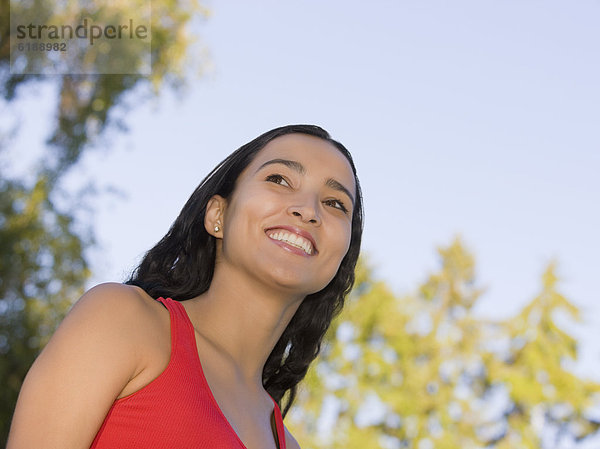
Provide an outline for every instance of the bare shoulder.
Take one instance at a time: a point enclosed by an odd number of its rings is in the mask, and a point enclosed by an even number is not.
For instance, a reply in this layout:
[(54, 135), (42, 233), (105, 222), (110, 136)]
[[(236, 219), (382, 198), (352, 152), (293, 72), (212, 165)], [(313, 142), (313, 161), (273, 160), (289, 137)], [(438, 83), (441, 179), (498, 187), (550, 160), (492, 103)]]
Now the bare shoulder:
[[(139, 332), (145, 328), (144, 323), (151, 327), (156, 324), (155, 320), (164, 312), (164, 307), (148, 295), (141, 289), (137, 287), (118, 283), (104, 283), (90, 289), (77, 301), (61, 326), (68, 326), (72, 320), (92, 325), (91, 332), (95, 329), (104, 330), (108, 327), (117, 333)], [(136, 337), (133, 333), (126, 337)], [(137, 326), (130, 326), (133, 321)]]
[(293, 436), (286, 427), (285, 430), (286, 448), (289, 449), (300, 449), (300, 446), (296, 439)]
[(105, 283), (88, 290), (74, 305), (67, 315), (48, 345), (51, 347), (55, 341), (61, 341), (65, 339), (78, 338), (78, 334), (83, 332), (88, 337), (97, 334), (106, 339), (113, 339), (115, 335), (127, 332), (127, 328), (122, 324), (136, 317), (140, 318), (147, 314), (151, 307), (148, 301), (144, 300), (140, 290), (135, 287), (116, 283)]
[(148, 335), (153, 333), (160, 319), (160, 305), (138, 287), (115, 283), (105, 283), (88, 290), (75, 304), (65, 318), (36, 362), (36, 364), (42, 363), (45, 359), (56, 360), (73, 365), (78, 365), (88, 359), (98, 362), (104, 361), (109, 362), (109, 366), (118, 367), (122, 375), (127, 373), (127, 380), (138, 370), (140, 349)]
[[(137, 287), (118, 283), (105, 283), (94, 287), (85, 293), (75, 304), (59, 328), (56, 337), (64, 336), (68, 339), (80, 338), (82, 332), (86, 333), (86, 338), (92, 338), (98, 341), (98, 348), (107, 347), (112, 351), (113, 358), (118, 350), (123, 358), (123, 362), (132, 362), (147, 351), (143, 350), (157, 336), (157, 330), (168, 324), (168, 313), (163, 306)], [(137, 366), (132, 368), (139, 373), (139, 359)]]
[(13, 419), (8, 448), (51, 447), (89, 447), (109, 408), (125, 387), (144, 368), (144, 348), (149, 345), (144, 339), (156, 333), (156, 324), (164, 326), (165, 313), (159, 309), (163, 307), (147, 295), (140, 288), (114, 283), (98, 285), (85, 293), (70, 311), (31, 368), (23, 384)]
[(96, 312), (103, 311), (107, 314), (117, 315), (121, 313), (125, 314), (148, 311), (151, 309), (150, 297), (137, 287), (118, 283), (104, 283), (96, 286), (87, 291), (76, 303), (73, 310), (82, 309), (92, 309)]

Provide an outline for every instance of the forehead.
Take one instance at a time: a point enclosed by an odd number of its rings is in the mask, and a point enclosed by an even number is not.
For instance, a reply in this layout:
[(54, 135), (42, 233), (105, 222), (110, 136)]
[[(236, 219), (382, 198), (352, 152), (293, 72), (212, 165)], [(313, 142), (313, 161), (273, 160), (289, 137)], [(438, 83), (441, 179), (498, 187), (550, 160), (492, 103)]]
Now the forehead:
[(269, 142), (264, 148), (260, 150), (248, 168), (250, 172), (254, 172), (266, 162), (275, 159), (285, 159), (300, 162), (304, 167), (307, 174), (321, 177), (325, 180), (332, 178), (345, 185), (351, 192), (355, 192), (355, 181), (352, 169), (348, 160), (333, 144), (315, 136), (296, 133), (278, 137)]

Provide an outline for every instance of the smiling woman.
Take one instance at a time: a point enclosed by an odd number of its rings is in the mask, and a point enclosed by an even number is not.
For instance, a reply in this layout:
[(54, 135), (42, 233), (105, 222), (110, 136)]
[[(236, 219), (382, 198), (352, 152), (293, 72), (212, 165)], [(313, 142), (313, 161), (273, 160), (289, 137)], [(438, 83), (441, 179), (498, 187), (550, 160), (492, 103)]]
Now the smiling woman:
[(271, 130), (238, 149), (220, 164), (200, 183), (165, 236), (149, 251), (126, 284), (104, 284), (91, 289), (76, 304), (31, 369), (23, 385), (12, 424), (8, 448), (182, 448), (291, 449), (299, 447), (282, 422), (294, 400), (296, 388), (320, 350), (321, 340), (352, 286), (362, 233), (362, 196), (350, 152), (318, 126), (292, 125)]

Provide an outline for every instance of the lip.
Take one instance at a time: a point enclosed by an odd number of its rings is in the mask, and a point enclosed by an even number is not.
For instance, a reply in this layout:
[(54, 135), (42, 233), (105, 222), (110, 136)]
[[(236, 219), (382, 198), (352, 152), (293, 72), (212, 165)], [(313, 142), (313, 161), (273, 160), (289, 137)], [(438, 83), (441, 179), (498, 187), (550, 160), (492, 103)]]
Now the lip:
[(294, 226), (284, 225), (278, 225), (276, 226), (272, 226), (264, 230), (265, 234), (270, 230), (279, 229), (285, 230), (292, 233), (296, 234), (306, 239), (311, 242), (313, 249), (313, 256), (319, 253), (315, 240), (309, 232), (302, 229)]

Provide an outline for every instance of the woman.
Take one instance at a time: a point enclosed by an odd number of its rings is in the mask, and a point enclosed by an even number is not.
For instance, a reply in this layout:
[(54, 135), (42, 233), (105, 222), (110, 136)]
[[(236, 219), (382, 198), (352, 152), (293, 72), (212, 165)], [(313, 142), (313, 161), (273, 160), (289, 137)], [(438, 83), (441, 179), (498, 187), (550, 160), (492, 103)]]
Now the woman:
[(237, 150), (212, 171), (194, 192), (165, 237), (147, 253), (127, 284), (104, 284), (91, 289), (75, 305), (30, 370), (23, 385), (13, 419), (8, 448), (202, 448), (291, 449), (300, 447), (283, 425), (279, 405), (286, 414), (294, 399), (296, 387), (319, 350), (322, 337), (353, 283), (362, 232), (362, 200), (355, 168), (349, 152), (318, 126), (293, 125), (271, 130)]

